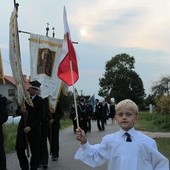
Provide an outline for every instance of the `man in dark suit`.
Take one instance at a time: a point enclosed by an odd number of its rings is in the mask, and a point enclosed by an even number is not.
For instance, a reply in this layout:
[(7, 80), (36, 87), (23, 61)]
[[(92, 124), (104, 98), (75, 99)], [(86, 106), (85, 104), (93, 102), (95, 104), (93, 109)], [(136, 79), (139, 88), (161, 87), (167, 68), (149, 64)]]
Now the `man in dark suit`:
[(45, 108), (45, 113), (44, 117), (42, 121), (41, 128), (40, 146), (39, 164), (38, 168), (39, 166), (39, 168), (43, 167), (41, 168), (46, 169), (48, 168), (48, 160), (49, 156), (48, 151), (48, 146), (47, 142), (48, 134), (48, 113), (49, 109), (48, 104), (48, 98), (46, 98), (44, 99), (44, 103), (46, 110)]
[(73, 101), (73, 103), (70, 110), (70, 119), (72, 120), (73, 128), (73, 132), (76, 133), (77, 125), (76, 111), (75, 108), (75, 104)]
[(81, 128), (82, 129), (86, 132), (84, 133), (87, 133), (87, 120), (88, 116), (86, 112), (86, 110), (85, 99), (83, 98), (81, 98), (80, 101), (77, 106), (78, 110), (79, 123)]
[(104, 110), (102, 102), (98, 102), (100, 101), (97, 99), (96, 99), (95, 114), (97, 121), (97, 126), (99, 131), (104, 131), (105, 129), (105, 119), (106, 121), (105, 117)]
[(90, 132), (91, 132), (91, 121), (93, 114), (93, 109), (91, 104), (90, 103), (86, 103), (86, 107), (87, 121), (87, 131)]
[(30, 166), (30, 170), (37, 170), (39, 158), (40, 135), (41, 129), (41, 125), (45, 112), (44, 100), (39, 96), (38, 96), (40, 88), (41, 83), (36, 80), (37, 81), (32, 81), (30, 82), (30, 86), (28, 90), (32, 99), (33, 106), (28, 105), (25, 101), (25, 105), (21, 106), (18, 107), (17, 112), (16, 110), (17, 115), (21, 115), (21, 119), (19, 123), (17, 134), (16, 145), (17, 156), (19, 160), (20, 166), (22, 170), (29, 170), (29, 165), (27, 157), (25, 154), (25, 151), (28, 146), (28, 142), (30, 147), (31, 155)]
[(49, 109), (49, 129), (48, 127), (49, 131), (48, 135), (50, 146), (50, 151), (52, 156), (52, 160), (55, 161), (57, 161), (59, 157), (59, 136), (60, 124), (60, 120), (64, 114), (64, 113), (61, 106), (60, 101), (58, 101), (57, 104), (56, 109), (54, 113), (51, 113)]
[(6, 170), (6, 158), (4, 149), (4, 145), (3, 132), (2, 124), (6, 122), (8, 117), (7, 109), (7, 105), (8, 101), (6, 97), (1, 95), (0, 93), (0, 170)]

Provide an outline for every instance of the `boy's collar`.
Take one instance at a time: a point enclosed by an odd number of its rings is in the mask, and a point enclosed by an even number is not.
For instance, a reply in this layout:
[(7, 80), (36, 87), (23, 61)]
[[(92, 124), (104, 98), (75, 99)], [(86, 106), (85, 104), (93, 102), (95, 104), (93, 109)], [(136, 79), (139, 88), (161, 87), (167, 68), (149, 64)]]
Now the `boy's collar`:
[(125, 132), (127, 132), (133, 136), (132, 134), (134, 134), (135, 130), (134, 126), (133, 128), (129, 129), (131, 130), (126, 131), (121, 128), (120, 127), (120, 131), (119, 129), (121, 135), (123, 136)]

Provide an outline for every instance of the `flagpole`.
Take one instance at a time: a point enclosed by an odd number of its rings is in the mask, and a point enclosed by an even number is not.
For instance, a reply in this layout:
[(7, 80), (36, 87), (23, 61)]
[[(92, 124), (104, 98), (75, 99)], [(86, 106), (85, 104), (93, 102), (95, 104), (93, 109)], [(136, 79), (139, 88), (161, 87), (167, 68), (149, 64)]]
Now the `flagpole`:
[(74, 100), (75, 108), (76, 116), (77, 128), (79, 128), (79, 121), (78, 117), (77, 104), (75, 92), (74, 83), (73, 70), (72, 66), (72, 62), (70, 59), (70, 66), (71, 74), (71, 78), (73, 86), (73, 92)]
[[(15, 35), (15, 39), (13, 43), (18, 47), (18, 51), (17, 52), (15, 51), (16, 54), (13, 56), (18, 55), (17, 58), (20, 57), (20, 44), (19, 40), (18, 27), (17, 16), (18, 18), (18, 9), (19, 3), (16, 3), (16, 0), (14, 0), (14, 9), (16, 9), (16, 17), (15, 21), (16, 20), (14, 24), (15, 24), (16, 29), (16, 34), (18, 35)], [(30, 157), (29, 148), (28, 134), (26, 132), (25, 137), (26, 145), (27, 157)], [(24, 121), (25, 128), (27, 125), (26, 126), (27, 117), (27, 113), (23, 113)], [(23, 79), (23, 75), (21, 70), (21, 79)], [(24, 101), (22, 103), (23, 106), (25, 106), (25, 98)], [(21, 85), (23, 86), (23, 80)], [(15, 33), (15, 32), (14, 32), (13, 37)], [(27, 97), (26, 95), (24, 98)], [(18, 86), (17, 87), (18, 89)], [(25, 90), (26, 92), (26, 89)], [(28, 100), (29, 102), (29, 99)]]
[(16, 0), (14, 0), (14, 7), (15, 9), (16, 1)]

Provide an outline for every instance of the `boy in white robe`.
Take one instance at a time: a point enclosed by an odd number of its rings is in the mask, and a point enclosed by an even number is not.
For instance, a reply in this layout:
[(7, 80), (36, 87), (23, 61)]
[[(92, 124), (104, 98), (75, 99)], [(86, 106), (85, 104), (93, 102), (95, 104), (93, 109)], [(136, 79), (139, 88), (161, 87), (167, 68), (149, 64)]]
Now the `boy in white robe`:
[(125, 99), (117, 104), (115, 110), (116, 108), (116, 113), (115, 118), (120, 127), (120, 129), (118, 132), (104, 136), (100, 144), (90, 145), (84, 132), (81, 128), (78, 128), (76, 134), (76, 139), (80, 141), (81, 145), (75, 155), (75, 159), (79, 159), (88, 165), (92, 167), (96, 167), (108, 162), (108, 170), (169, 170), (169, 163), (168, 159), (163, 156), (157, 149), (157, 145), (155, 141), (151, 138), (140, 132), (134, 129), (134, 125), (137, 121), (139, 116), (138, 115), (138, 108), (136, 104), (132, 101), (128, 99)]

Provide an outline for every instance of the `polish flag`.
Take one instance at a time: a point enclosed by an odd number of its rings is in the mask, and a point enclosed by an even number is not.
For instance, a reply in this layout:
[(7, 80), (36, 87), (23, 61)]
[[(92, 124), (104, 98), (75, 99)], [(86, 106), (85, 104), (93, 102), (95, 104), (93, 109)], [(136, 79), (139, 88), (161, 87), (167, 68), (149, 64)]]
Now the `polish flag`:
[(58, 77), (62, 80), (68, 85), (70, 86), (74, 84), (79, 78), (78, 66), (77, 61), (76, 53), (73, 45), (71, 40), (71, 36), (67, 20), (67, 16), (65, 6), (64, 9), (63, 17), (64, 27), (64, 38), (62, 50), (61, 55), (61, 61), (58, 68), (58, 74), (57, 72)]

